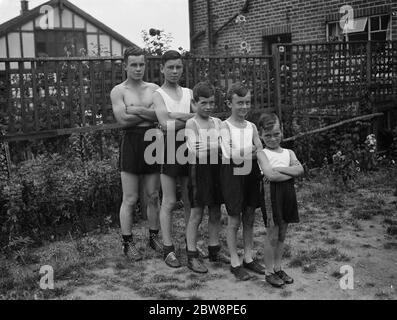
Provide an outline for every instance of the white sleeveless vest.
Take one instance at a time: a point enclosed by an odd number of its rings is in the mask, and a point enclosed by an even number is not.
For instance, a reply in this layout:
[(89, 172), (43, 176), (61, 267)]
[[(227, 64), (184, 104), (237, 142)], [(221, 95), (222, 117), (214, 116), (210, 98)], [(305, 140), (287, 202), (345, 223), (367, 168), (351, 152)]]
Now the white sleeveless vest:
[(232, 124), (227, 120), (226, 121), (226, 122), (230, 129), (231, 140), (232, 144), (232, 149), (243, 149), (253, 145), (253, 125), (249, 121), (245, 121), (247, 124), (246, 128), (241, 128), (237, 127)]
[(181, 87), (183, 93), (182, 98), (179, 102), (170, 97), (164, 90), (160, 88), (156, 90), (162, 97), (163, 99), (168, 112), (189, 113), (190, 113), (190, 106), (191, 98), (190, 89)]
[(271, 150), (267, 149), (263, 149), (263, 151), (266, 155), (272, 168), (277, 167), (289, 167), (290, 165), (290, 154), (288, 149), (283, 149), (282, 153), (275, 152)]

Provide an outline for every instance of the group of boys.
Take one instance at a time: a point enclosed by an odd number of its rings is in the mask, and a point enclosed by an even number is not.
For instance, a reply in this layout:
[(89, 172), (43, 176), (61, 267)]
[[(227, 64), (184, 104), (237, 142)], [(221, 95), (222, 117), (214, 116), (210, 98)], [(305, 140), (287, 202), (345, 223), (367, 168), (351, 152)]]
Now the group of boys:
[[(238, 280), (247, 280), (251, 278), (247, 270), (264, 275), (269, 283), (280, 287), (280, 279), (256, 261), (253, 256), (253, 227), (256, 208), (260, 206), (263, 196), (260, 190), (260, 171), (255, 157), (256, 151), (263, 148), (255, 125), (245, 120), (250, 107), (251, 99), (250, 92), (241, 83), (233, 84), (226, 95), (227, 104), (232, 111), (232, 116), (224, 122), (210, 116), (215, 108), (214, 88), (207, 83), (198, 83), (193, 90), (181, 87), (179, 83), (183, 72), (183, 63), (181, 55), (176, 51), (171, 50), (163, 53), (160, 70), (165, 82), (161, 86), (143, 81), (145, 70), (145, 56), (141, 50), (134, 48), (125, 49), (124, 60), (127, 79), (112, 89), (111, 96), (113, 111), (117, 122), (123, 126), (120, 150), (120, 166), (123, 196), (120, 212), (120, 220), (124, 254), (135, 262), (144, 258), (134, 244), (132, 233), (132, 216), (139, 197), (139, 181), (142, 177), (149, 228), (149, 244), (152, 249), (162, 253), (165, 263), (172, 268), (179, 268), (181, 264), (177, 256), (172, 237), (172, 212), (177, 202), (177, 183), (180, 185), (185, 217), (187, 265), (192, 271), (205, 274), (208, 270), (203, 261), (204, 251), (197, 247), (197, 233), (206, 206), (209, 212), (208, 227), (209, 236), (208, 245), (208, 257), (211, 262), (230, 263), (230, 270)], [(222, 253), (219, 238), (221, 226), (221, 204), (225, 204), (228, 215), (227, 240), (230, 258)], [(164, 143), (161, 163), (148, 161), (148, 147), (159, 137)], [(237, 233), (242, 221), (243, 226), (244, 256), (241, 265), (237, 249)], [(184, 163), (178, 160), (181, 156), (177, 150), (186, 150), (182, 156), (193, 156), (197, 161)], [(160, 210), (159, 214), (159, 189), (162, 194)], [(162, 243), (159, 239), (159, 230), (161, 226)], [(248, 162), (248, 171), (240, 173), (246, 166)], [(236, 146), (236, 140), (240, 140), (241, 144)], [(149, 130), (155, 134), (148, 135)], [(206, 133), (202, 139), (202, 132)]]

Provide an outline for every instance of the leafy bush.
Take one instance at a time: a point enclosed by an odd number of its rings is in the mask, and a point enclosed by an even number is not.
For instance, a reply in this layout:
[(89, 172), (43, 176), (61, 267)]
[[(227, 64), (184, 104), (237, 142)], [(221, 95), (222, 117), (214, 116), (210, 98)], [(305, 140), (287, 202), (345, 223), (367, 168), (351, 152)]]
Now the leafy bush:
[[(1, 230), (0, 243), (4, 249), (18, 239), (25, 239), (29, 237), (33, 242), (37, 243), (44, 239), (52, 239), (69, 231), (84, 233), (91, 229), (93, 223), (103, 225), (107, 228), (112, 220), (117, 222), (117, 218), (112, 219), (109, 215), (118, 213), (122, 196), (120, 178), (117, 166), (118, 157), (116, 152), (109, 153), (109, 157), (100, 161), (90, 150), (88, 139), (72, 136), (67, 151), (64, 155), (45, 153), (40, 155), (33, 159), (20, 163), (17, 173), (12, 175), (9, 181), (0, 181), (0, 222)], [(88, 142), (84, 144), (77, 144), (75, 140)]]

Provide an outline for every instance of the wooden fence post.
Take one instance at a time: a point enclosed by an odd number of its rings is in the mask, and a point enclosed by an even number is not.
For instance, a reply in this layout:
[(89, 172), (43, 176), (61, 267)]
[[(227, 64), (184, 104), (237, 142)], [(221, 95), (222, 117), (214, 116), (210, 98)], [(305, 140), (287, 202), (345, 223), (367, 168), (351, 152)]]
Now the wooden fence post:
[[(372, 91), (373, 86), (371, 77), (372, 73), (372, 52), (371, 41), (368, 41), (366, 45), (366, 55), (367, 59), (366, 70), (367, 89), (368, 103), (372, 113), (377, 113), (378, 111), (377, 104), (375, 103), (375, 99), (374, 94)], [(375, 135), (376, 140), (378, 141), (378, 136), (379, 118), (375, 118), (374, 123), (373, 121), (372, 131)]]
[(280, 67), (280, 54), (278, 49), (277, 44), (272, 44), (272, 51), (273, 65), (275, 78), (274, 81), (275, 106), (276, 109), (280, 120), (280, 123), (282, 123), (282, 116), (281, 95), (281, 88)]
[(1, 136), (0, 143), (0, 161), (1, 159), (0, 166), (0, 175), (1, 179), (8, 180), (10, 179), (11, 175), (11, 159), (10, 155), (8, 142), (2, 139), (6, 132), (2, 129), (0, 127), (0, 138)]

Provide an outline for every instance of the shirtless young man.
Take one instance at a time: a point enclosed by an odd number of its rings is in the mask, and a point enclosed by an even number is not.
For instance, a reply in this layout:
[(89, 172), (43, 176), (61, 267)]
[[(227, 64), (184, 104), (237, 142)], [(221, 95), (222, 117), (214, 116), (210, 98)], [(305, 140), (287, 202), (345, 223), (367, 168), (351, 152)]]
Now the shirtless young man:
[(158, 205), (159, 175), (160, 169), (159, 165), (148, 165), (144, 158), (145, 148), (152, 143), (144, 140), (145, 132), (150, 129), (154, 130), (157, 119), (153, 106), (153, 92), (159, 88), (156, 84), (144, 82), (143, 78), (145, 69), (145, 58), (142, 49), (129, 48), (124, 51), (124, 66), (127, 73), (127, 80), (114, 87), (111, 93), (112, 108), (117, 122), (123, 126), (123, 131), (120, 149), (120, 166), (123, 196), (122, 204), (120, 210), (120, 220), (124, 254), (133, 261), (141, 260), (142, 256), (135, 246), (132, 237), (132, 226), (133, 222), (132, 215), (139, 196), (139, 175), (144, 177), (143, 183), (147, 206), (147, 213), (149, 224), (149, 245), (156, 251), (162, 251), (162, 246), (158, 239), (159, 225)]
[[(164, 165), (162, 165), (160, 178), (163, 197), (160, 212), (160, 220), (163, 238), (164, 258), (166, 264), (171, 267), (176, 268), (180, 267), (181, 265), (175, 253), (175, 249), (172, 240), (172, 211), (176, 203), (176, 185), (177, 179), (180, 179), (182, 191), (182, 198), (184, 205), (186, 225), (189, 220), (190, 212), (190, 206), (188, 194), (188, 182), (189, 168), (188, 163), (184, 164), (178, 163), (177, 154), (178, 149), (183, 148), (184, 142), (184, 130), (187, 120), (194, 116), (191, 105), (192, 93), (190, 89), (181, 87), (178, 83), (183, 73), (183, 64), (181, 55), (177, 51), (169, 50), (163, 54), (160, 70), (164, 77), (164, 84), (153, 94), (153, 100), (157, 117), (160, 125), (165, 135)], [(174, 155), (174, 159), (168, 158), (167, 150), (172, 151), (168, 153)]]

